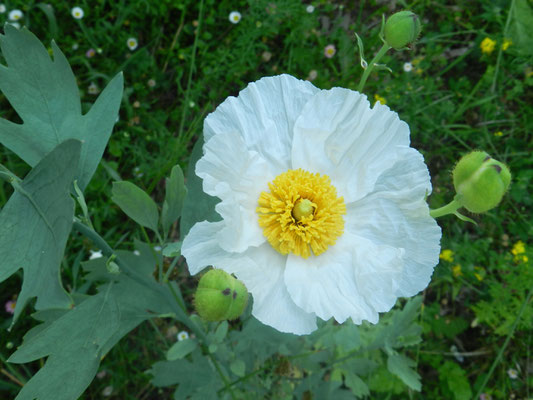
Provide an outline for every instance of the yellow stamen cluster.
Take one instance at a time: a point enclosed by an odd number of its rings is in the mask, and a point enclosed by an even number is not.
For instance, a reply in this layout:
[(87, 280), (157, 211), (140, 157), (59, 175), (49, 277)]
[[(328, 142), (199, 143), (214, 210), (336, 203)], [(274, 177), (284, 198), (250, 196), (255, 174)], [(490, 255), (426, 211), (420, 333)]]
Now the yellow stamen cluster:
[(259, 215), (259, 224), (263, 229), (263, 233), (274, 249), (285, 255), (290, 253), (307, 258), (312, 254), (318, 255), (326, 251), (329, 246), (333, 245), (344, 230), (344, 221), (342, 215), (346, 213), (346, 207), (342, 197), (337, 197), (337, 193), (328, 176), (299, 169), (288, 171), (277, 176), (269, 185), (270, 193), (262, 192), (259, 198), (259, 206), (256, 210)]

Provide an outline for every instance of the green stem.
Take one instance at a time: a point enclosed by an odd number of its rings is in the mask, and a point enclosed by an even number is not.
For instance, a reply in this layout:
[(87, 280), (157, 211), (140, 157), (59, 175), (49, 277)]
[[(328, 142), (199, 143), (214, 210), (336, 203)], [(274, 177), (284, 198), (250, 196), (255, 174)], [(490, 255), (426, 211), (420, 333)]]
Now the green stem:
[(434, 218), (437, 218), (446, 215), (450, 214), (454, 214), (458, 209), (462, 207), (462, 206), (459, 202), (454, 199), (448, 204), (442, 207), (435, 209), (430, 210), (430, 216)]
[(189, 106), (189, 97), (192, 80), (193, 73), (196, 68), (195, 63), (195, 59), (197, 51), (198, 43), (198, 39), (201, 33), (202, 24), (203, 20), (203, 9), (204, 1), (200, 0), (199, 9), (198, 26), (196, 30), (196, 34), (194, 39), (191, 58), (191, 63), (188, 76), (186, 89), (185, 94), (184, 102), (182, 105), (182, 114), (179, 127), (178, 134), (178, 138), (182, 139), (181, 136), (182, 136), (188, 110)]
[(140, 226), (141, 230), (146, 241), (149, 244), (150, 250), (155, 261), (158, 272), (158, 282), (162, 282), (163, 273), (162, 272), (162, 266), (160, 262), (159, 264), (159, 260), (156, 252), (153, 247), (148, 235), (144, 227)]
[(391, 47), (387, 44), (385, 42), (379, 51), (372, 60), (364, 71), (358, 86), (358, 91), (361, 93), (367, 80), (370, 74), (374, 67), (385, 54)]
[(521, 307), (508, 335), (496, 358), (493, 362), (489, 371), (486, 376), (477, 393), (474, 399), (478, 399), (483, 391), (490, 378), (501, 359), (505, 350), (508, 345), (520, 320), (522, 315), (531, 299), (533, 292), (533, 286), (529, 291), (528, 295)]
[[(493, 80), (490, 89), (493, 94), (495, 92), (497, 79), (501, 62), (503, 51), (502, 47), (500, 46), (497, 58), (496, 66), (494, 71)], [(504, 36), (503, 34), (504, 39), (504, 41), (507, 36), (507, 34), (511, 20), (511, 17), (513, 13), (513, 9), (515, 6), (515, 0), (512, 0), (509, 10), (504, 31)]]
[(208, 356), (211, 360), (224, 383), (225, 387), (225, 389), (229, 391), (231, 398), (234, 399), (236, 398), (230, 383), (229, 381), (222, 371), (218, 362), (214, 356), (208, 352)]
[(75, 218), (73, 224), (73, 228), (88, 238), (108, 257), (115, 255), (115, 261), (120, 268), (121, 272), (141, 285), (157, 293), (162, 296), (170, 307), (178, 320), (182, 322), (201, 340), (205, 343), (207, 342), (207, 336), (188, 316), (185, 311), (181, 308), (173, 295), (176, 294), (169, 290), (155, 281), (149, 280), (135, 269), (131, 267), (122, 260), (99, 234), (85, 225)]
[(4, 364), (14, 377), (20, 381), (23, 385), (27, 383), (27, 379), (20, 374), (10, 363), (9, 364), (1, 352), (0, 355), (0, 361)]

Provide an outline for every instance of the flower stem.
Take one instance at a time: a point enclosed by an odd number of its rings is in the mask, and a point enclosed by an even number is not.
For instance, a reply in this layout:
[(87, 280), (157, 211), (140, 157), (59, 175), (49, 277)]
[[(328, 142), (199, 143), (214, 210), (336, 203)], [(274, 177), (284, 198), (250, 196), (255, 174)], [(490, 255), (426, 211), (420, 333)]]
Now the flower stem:
[(434, 218), (437, 218), (446, 215), (450, 214), (454, 214), (462, 205), (456, 200), (454, 199), (448, 204), (442, 207), (435, 209), (430, 210), (430, 216)]
[(358, 86), (358, 91), (361, 93), (367, 80), (374, 67), (385, 54), (391, 47), (387, 44), (385, 42), (379, 51), (372, 60), (364, 71)]
[(155, 292), (162, 296), (170, 307), (175, 315), (176, 319), (185, 324), (202, 342), (207, 343), (207, 335), (198, 327), (194, 321), (190, 319), (186, 312), (182, 309), (176, 293), (172, 289), (168, 290), (162, 285), (152, 280), (147, 279), (147, 277), (143, 275), (122, 260), (99, 234), (75, 218), (73, 224), (73, 228), (91, 240), (108, 257), (115, 255), (115, 261), (120, 268), (121, 272), (138, 283)]

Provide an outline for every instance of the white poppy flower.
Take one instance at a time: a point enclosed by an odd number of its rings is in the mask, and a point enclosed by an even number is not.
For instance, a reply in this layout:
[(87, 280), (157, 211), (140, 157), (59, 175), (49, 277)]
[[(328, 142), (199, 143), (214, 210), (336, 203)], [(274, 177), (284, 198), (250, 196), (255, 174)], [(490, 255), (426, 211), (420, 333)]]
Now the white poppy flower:
[(76, 19), (82, 19), (84, 15), (84, 12), (82, 8), (80, 7), (73, 7), (71, 11), (71, 15)]
[(239, 23), (242, 17), (240, 12), (236, 11), (232, 11), (229, 15), (229, 21), (234, 24), (235, 24)]
[(182, 341), (189, 338), (189, 336), (188, 332), (184, 331), (180, 331), (177, 335), (177, 337), (178, 341)]
[(11, 11), (10, 11), (8, 15), (8, 19), (11, 21), (16, 21), (20, 20), (23, 16), (23, 14), (21, 10), (15, 9)]
[(138, 42), (136, 38), (128, 38), (127, 40), (127, 44), (128, 48), (132, 51), (136, 49), (138, 46)]
[(260, 79), (240, 92), (239, 96), (226, 99), (204, 122), (204, 155), (196, 165), (196, 174), (203, 179), (203, 191), (222, 200), (215, 208), (223, 220), (213, 223), (205, 221), (195, 224), (184, 240), (182, 250), (192, 274), (196, 274), (209, 264), (234, 274), (246, 285), (253, 297), (253, 315), (262, 322), (284, 332), (307, 334), (316, 329), (316, 316), (326, 321), (332, 317), (340, 323), (350, 318), (358, 324), (365, 320), (378, 323), (379, 312), (390, 311), (398, 297), (413, 296), (425, 288), (439, 259), (441, 230), (430, 214), (424, 197), (432, 191), (429, 174), (421, 154), (409, 146), (409, 126), (386, 106), (377, 103), (372, 109), (365, 95), (342, 88), (321, 91), (309, 82), (285, 75)]

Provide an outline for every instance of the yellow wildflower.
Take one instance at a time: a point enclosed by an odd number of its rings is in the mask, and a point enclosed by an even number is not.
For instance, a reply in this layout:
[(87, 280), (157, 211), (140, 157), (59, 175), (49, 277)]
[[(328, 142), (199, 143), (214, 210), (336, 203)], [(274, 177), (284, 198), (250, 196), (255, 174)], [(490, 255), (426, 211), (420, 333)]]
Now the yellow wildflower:
[(476, 266), (474, 266), (474, 270), (479, 272), (474, 272), (474, 275), (478, 281), (482, 281), (483, 280), (485, 275), (485, 271), (484, 268)]
[(384, 105), (386, 104), (386, 99), (378, 94), (375, 94), (374, 96), (375, 102), (374, 104), (378, 102), (379, 102)]
[(444, 249), (439, 256), (439, 258), (445, 261), (452, 262), (454, 261), (453, 254), (454, 254), (452, 250), (448, 249)]
[(452, 267), (452, 273), (454, 277), (458, 277), (463, 275), (461, 265), (458, 264)]
[(495, 48), (496, 42), (493, 40), (487, 37), (481, 42), (480, 46), (482, 53), (487, 54), (489, 54), (493, 52)]
[(510, 39), (504, 39), (503, 43), (502, 44), (502, 50), (505, 51), (509, 48), (508, 47), (512, 45), (512, 40)]
[(514, 244), (514, 245), (511, 251), (512, 254), (516, 256), (517, 255), (524, 253), (525, 253), (525, 244), (520, 240)]
[(503, 132), (502, 131), (498, 131), (494, 133), (494, 136), (500, 137), (503, 136)]

